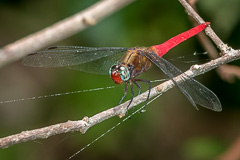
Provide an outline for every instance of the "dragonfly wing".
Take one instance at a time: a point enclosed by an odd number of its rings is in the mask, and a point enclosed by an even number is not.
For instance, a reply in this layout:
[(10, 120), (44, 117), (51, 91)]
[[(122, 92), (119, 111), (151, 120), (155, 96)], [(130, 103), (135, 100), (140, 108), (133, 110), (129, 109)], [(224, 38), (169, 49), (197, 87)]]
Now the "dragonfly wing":
[(60, 46), (58, 47), (51, 47), (46, 50), (33, 53), (30, 54), (26, 56), (22, 59), (22, 63), (27, 66), (38, 67), (66, 67), (73, 66), (86, 63), (100, 59), (106, 57), (126, 52), (129, 48), (112, 47), (96, 48), (90, 47), (70, 46)]
[(98, 59), (97, 60), (85, 63), (73, 66), (70, 66), (66, 68), (82, 71), (96, 74), (100, 74), (104, 75), (109, 74), (109, 70), (112, 65), (117, 64), (117, 63), (122, 57), (125, 52), (124, 50), (124, 52), (117, 54), (111, 55), (107, 57), (103, 57)]
[(181, 91), (188, 99), (197, 110), (197, 108), (196, 103), (206, 108), (216, 111), (221, 111), (222, 109), (221, 104), (219, 100), (215, 94), (213, 92), (197, 81), (190, 77), (187, 77), (190, 79), (184, 79), (186, 78), (182, 77), (183, 81), (181, 83), (177, 83), (172, 79), (175, 77), (183, 73), (176, 67), (172, 64), (166, 60), (158, 56), (154, 53), (143, 53), (146, 57), (163, 71), (178, 87)]

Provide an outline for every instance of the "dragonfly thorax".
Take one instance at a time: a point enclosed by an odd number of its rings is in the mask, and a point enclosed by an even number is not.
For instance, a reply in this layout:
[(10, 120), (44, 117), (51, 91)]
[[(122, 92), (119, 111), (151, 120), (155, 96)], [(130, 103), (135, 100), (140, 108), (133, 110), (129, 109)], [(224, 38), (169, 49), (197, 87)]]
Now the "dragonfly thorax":
[(120, 84), (124, 82), (129, 80), (130, 78), (130, 74), (129, 70), (126, 66), (122, 65), (114, 65), (110, 68), (109, 73), (111, 78), (116, 84)]

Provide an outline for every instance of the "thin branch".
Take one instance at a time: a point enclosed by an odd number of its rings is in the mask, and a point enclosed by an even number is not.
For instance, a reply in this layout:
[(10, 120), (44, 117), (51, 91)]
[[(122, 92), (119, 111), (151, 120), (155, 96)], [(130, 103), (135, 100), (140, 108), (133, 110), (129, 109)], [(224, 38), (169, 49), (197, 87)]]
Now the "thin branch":
[(88, 8), (70, 17), (56, 23), (40, 31), (30, 35), (15, 42), (7, 45), (0, 49), (0, 67), (14, 61), (18, 60), (22, 57), (32, 52), (48, 46), (59, 41), (71, 36), (84, 29), (90, 26), (94, 25), (99, 21), (108, 16), (127, 5), (135, 0), (102, 0)]
[[(42, 128), (29, 131), (25, 131), (17, 134), (0, 139), (0, 148), (5, 148), (15, 144), (32, 140), (38, 139), (42, 139), (47, 138), (54, 135), (59, 134), (76, 131), (80, 131), (81, 133), (85, 133), (89, 128), (99, 123), (112, 117), (116, 116), (123, 117), (126, 111), (126, 107), (129, 103), (129, 100), (127, 102), (97, 114), (89, 118), (85, 116), (83, 120), (75, 121), (70, 121)], [(201, 65), (194, 65), (191, 69), (173, 79), (178, 83), (181, 83), (182, 79), (182, 76), (184, 76), (186, 80), (190, 77), (194, 77), (198, 75), (202, 74), (217, 67), (221, 65), (235, 60), (240, 59), (240, 51), (232, 50), (224, 56)], [(169, 80), (155, 87), (151, 91), (150, 98), (154, 97), (165, 92), (170, 89), (174, 86), (173, 81)], [(130, 109), (139, 104), (145, 101), (149, 91), (147, 91), (136, 97), (135, 97), (129, 108)]]
[[(202, 32), (197, 35), (197, 36), (199, 40), (199, 41), (203, 47), (208, 53), (209, 58), (211, 59), (215, 59), (219, 57), (219, 52), (216, 48), (212, 41)], [(194, 9), (195, 11), (196, 9), (195, 3), (198, 1), (196, 0), (193, 0), (189, 1), (189, 3)], [(194, 18), (189, 16), (190, 21), (192, 22), (193, 26), (197, 26), (198, 24), (194, 19)]]
[[(226, 54), (230, 48), (231, 47), (229, 47), (221, 41), (221, 40), (210, 27), (207, 27), (205, 30), (206, 34), (210, 37), (219, 49), (221, 50), (222, 54)], [(189, 5), (190, 4), (185, 1), (187, 0), (179, 0), (179, 1), (185, 8), (188, 14), (194, 18), (198, 23), (199, 24), (206, 22), (197, 14), (197, 12)]]

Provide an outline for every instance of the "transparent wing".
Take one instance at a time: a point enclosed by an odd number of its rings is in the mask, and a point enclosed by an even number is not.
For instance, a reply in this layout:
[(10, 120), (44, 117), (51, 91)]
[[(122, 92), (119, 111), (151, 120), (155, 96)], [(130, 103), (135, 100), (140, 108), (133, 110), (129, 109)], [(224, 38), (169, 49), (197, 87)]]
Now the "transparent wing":
[(105, 73), (106, 69), (108, 71), (110, 66), (116, 62), (128, 49), (129, 48), (111, 47), (95, 48), (91, 47), (71, 46), (58, 46), (56, 47), (51, 47), (43, 51), (32, 53), (26, 56), (22, 59), (22, 63), (27, 66), (36, 67), (67, 67), (71, 69), (74, 69), (93, 73), (104, 74), (102, 73), (106, 74), (109, 72)]
[(128, 48), (107, 47), (101, 48), (83, 47), (73, 46), (60, 46), (58, 47), (51, 47), (46, 50), (33, 53), (30, 54), (26, 56), (22, 59), (22, 63), (27, 66), (38, 67), (63, 67), (77, 65), (93, 61), (101, 58), (120, 53), (127, 52)]
[(146, 57), (162, 70), (169, 78), (173, 80), (173, 81), (178, 87), (181, 91), (188, 99), (197, 110), (197, 108), (196, 103), (206, 108), (216, 111), (221, 111), (222, 109), (221, 104), (219, 100), (215, 94), (213, 92), (197, 81), (190, 77), (187, 77), (191, 79), (187, 79), (187, 80), (183, 77), (182, 76), (183, 82), (179, 83), (176, 83), (173, 79), (175, 77), (183, 73), (179, 70), (179, 69), (169, 62), (153, 53), (143, 53)]

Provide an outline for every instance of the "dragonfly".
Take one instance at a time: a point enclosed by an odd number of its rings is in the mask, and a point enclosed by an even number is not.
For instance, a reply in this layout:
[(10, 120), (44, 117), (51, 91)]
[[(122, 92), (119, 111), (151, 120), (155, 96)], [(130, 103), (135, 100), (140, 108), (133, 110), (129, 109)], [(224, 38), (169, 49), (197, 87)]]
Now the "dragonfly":
[(211, 23), (205, 22), (195, 27), (176, 36), (161, 44), (148, 47), (135, 47), (131, 48), (115, 47), (101, 47), (97, 48), (93, 47), (73, 46), (58, 46), (50, 47), (45, 50), (32, 53), (26, 56), (22, 59), (22, 63), (27, 66), (36, 67), (61, 67), (98, 74), (109, 74), (112, 80), (117, 84), (125, 83), (124, 93), (119, 103), (120, 104), (127, 95), (129, 86), (130, 85), (132, 97), (127, 107), (127, 111), (135, 95), (133, 85), (134, 84), (139, 88), (138, 95), (141, 91), (141, 85), (137, 82), (146, 82), (149, 86), (147, 100), (149, 99), (151, 88), (151, 83), (147, 80), (136, 78), (141, 74), (149, 69), (152, 64), (156, 65), (163, 73), (167, 75), (186, 97), (195, 108), (198, 109), (197, 104), (208, 109), (215, 111), (221, 111), (222, 109), (221, 104), (217, 96), (209, 89), (191, 77), (182, 76), (182, 83), (177, 83), (173, 78), (183, 73), (179, 69), (162, 57), (164, 55), (171, 49), (186, 40), (202, 31)]

